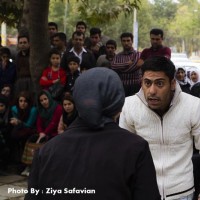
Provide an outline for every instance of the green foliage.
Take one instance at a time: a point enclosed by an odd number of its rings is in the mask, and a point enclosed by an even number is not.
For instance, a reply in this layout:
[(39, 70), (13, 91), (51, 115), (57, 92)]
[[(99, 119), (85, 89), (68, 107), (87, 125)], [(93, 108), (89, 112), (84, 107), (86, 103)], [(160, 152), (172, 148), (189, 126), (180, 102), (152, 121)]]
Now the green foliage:
[(23, 4), (23, 0), (1, 0), (0, 9), (0, 23), (5, 22), (8, 26), (17, 27), (19, 25), (21, 17), (22, 17)]

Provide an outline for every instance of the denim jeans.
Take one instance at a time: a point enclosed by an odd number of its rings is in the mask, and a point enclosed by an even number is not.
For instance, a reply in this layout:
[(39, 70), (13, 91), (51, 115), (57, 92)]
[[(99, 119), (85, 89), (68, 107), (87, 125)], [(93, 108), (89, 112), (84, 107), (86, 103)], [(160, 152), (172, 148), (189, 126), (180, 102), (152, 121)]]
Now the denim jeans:
[(187, 196), (185, 196), (174, 200), (192, 200), (194, 195), (193, 193), (191, 194)]

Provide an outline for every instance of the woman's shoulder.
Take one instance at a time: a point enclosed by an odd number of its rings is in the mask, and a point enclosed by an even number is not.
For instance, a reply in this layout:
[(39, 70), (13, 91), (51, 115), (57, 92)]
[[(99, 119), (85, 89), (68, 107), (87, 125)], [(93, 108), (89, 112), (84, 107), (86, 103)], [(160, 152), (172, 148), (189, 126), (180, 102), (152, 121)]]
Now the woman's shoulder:
[(31, 112), (34, 113), (38, 112), (37, 111), (37, 108), (34, 106), (31, 107)]

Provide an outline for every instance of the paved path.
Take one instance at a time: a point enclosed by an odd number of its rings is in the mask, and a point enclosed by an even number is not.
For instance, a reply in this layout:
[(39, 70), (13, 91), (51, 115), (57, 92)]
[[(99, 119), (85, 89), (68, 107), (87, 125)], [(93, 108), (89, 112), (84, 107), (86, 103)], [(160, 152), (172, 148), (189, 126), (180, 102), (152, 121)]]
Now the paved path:
[(18, 175), (15, 175), (18, 173), (7, 173), (6, 175), (2, 175), (0, 172), (0, 200), (23, 200), (24, 198), (27, 187), (27, 177), (22, 176)]

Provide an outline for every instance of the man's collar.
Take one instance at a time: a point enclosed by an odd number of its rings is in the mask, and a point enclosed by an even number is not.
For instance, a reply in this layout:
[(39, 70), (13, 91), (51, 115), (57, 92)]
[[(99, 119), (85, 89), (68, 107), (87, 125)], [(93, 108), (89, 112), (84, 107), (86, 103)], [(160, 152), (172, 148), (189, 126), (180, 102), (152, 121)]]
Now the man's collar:
[[(72, 47), (69, 52), (76, 52), (74, 48), (75, 47)], [(82, 48), (81, 54), (82, 52), (86, 52), (87, 54), (87, 50), (83, 47)]]

